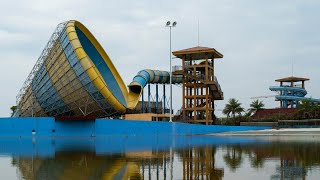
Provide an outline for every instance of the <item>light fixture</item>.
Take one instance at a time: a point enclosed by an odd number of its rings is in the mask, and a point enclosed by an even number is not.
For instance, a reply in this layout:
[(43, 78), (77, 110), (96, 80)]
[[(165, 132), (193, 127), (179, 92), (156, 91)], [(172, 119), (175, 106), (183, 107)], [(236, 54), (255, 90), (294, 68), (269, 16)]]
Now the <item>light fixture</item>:
[(169, 26), (171, 22), (169, 21), (167, 21), (166, 26)]
[(172, 25), (173, 27), (176, 26), (177, 22), (175, 20)]

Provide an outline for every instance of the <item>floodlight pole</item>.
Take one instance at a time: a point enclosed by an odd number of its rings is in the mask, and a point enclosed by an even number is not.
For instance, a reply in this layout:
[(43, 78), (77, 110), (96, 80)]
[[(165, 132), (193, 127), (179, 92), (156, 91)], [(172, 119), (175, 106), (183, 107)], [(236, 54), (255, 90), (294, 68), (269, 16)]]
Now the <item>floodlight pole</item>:
[(172, 26), (170, 26), (170, 122), (172, 122), (172, 60), (171, 56), (172, 58), (171, 43), (171, 30)]
[(170, 118), (169, 122), (172, 122), (172, 51), (171, 49), (172, 45), (171, 41), (172, 43), (171, 39), (172, 41), (171, 31), (172, 27), (175, 27), (176, 23), (177, 22), (173, 22), (172, 25), (169, 20), (166, 25), (166, 27), (169, 27), (170, 29), (169, 28), (170, 32), (170, 43), (169, 41), (170, 47), (170, 57), (169, 55), (170, 61)]

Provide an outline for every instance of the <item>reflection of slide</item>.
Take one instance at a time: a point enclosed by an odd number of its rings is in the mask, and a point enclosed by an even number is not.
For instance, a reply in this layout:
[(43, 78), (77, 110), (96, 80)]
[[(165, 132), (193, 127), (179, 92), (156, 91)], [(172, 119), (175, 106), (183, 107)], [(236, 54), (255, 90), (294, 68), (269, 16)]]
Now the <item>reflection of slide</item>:
[(307, 93), (307, 91), (303, 88), (298, 87), (282, 86), (272, 86), (269, 88), (271, 91), (275, 91), (279, 92), (280, 95), (275, 96), (276, 100), (283, 101), (284, 103), (283, 107), (288, 106), (289, 104), (289, 102), (294, 102), (292, 103), (298, 104), (298, 101), (307, 101), (316, 102), (320, 102), (320, 99), (309, 98), (305, 97)]
[[(139, 100), (143, 88), (149, 83), (159, 83), (164, 84), (169, 83), (170, 75), (167, 71), (149, 70), (142, 70), (134, 77), (133, 81), (129, 86), (129, 92), (111, 60), (100, 44), (85, 26), (77, 21), (68, 21), (58, 25), (56, 29), (24, 84), (17, 97), (17, 101), (18, 109), (14, 115), (26, 117), (31, 116), (90, 116), (105, 117), (123, 114), (129, 109), (135, 108)], [(173, 83), (181, 83), (183, 76), (173, 76)]]
[(142, 178), (140, 174), (139, 169), (140, 168), (138, 164), (133, 162), (126, 162), (123, 160), (119, 160), (113, 167), (109, 169), (104, 173), (102, 178), (100, 179), (107, 180), (120, 179), (124, 180), (129, 179), (140, 179)]
[(16, 157), (12, 158), (18, 163), (15, 164), (25, 179), (74, 179), (78, 180), (83, 179), (101, 179), (105, 180), (118, 179), (130, 179), (130, 177), (133, 179), (141, 179), (141, 175), (139, 171), (139, 164), (134, 162), (130, 162), (126, 161), (125, 157), (99, 156), (89, 153), (91, 152), (74, 153), (62, 152), (62, 154), (58, 154), (53, 158), (46, 158), (38, 157), (33, 159), (33, 156), (27, 157)]

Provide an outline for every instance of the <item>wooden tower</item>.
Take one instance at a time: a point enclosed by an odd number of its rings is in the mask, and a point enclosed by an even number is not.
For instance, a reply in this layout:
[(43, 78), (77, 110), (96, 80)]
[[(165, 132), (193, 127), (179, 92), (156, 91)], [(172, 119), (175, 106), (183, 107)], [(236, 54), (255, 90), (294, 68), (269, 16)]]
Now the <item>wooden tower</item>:
[(214, 49), (215, 48), (201, 47), (197, 46), (192, 48), (185, 49), (173, 52), (173, 55), (182, 60), (182, 66), (173, 66), (173, 75), (183, 75), (182, 90), (182, 107), (180, 116), (179, 120), (182, 121), (192, 123), (199, 123), (208, 125), (210, 124), (214, 124), (214, 100), (223, 100), (223, 93), (217, 79), (214, 74), (214, 59), (223, 58), (223, 55)]

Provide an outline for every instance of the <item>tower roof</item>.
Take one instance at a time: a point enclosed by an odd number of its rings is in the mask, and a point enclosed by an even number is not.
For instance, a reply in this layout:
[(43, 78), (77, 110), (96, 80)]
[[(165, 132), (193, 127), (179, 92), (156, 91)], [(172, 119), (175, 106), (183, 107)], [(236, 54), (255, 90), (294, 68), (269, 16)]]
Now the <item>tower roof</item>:
[(223, 55), (213, 48), (197, 46), (195, 47), (193, 47), (176, 51), (173, 52), (173, 56), (174, 55), (179, 58), (181, 58), (184, 56), (182, 55), (187, 55), (192, 54), (192, 60), (205, 59), (205, 55), (207, 54), (209, 59), (214, 58), (223, 58)]
[(287, 77), (279, 79), (274, 80), (277, 82), (294, 82), (303, 81), (307, 81), (311, 79), (301, 77), (297, 77), (291, 76), (292, 77)]

